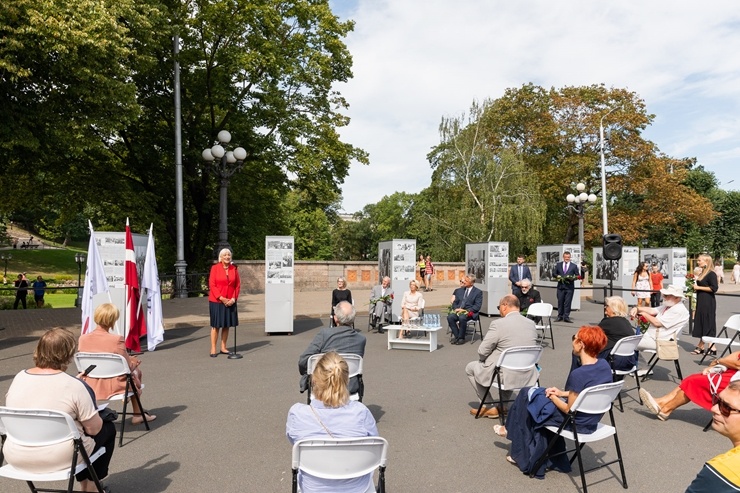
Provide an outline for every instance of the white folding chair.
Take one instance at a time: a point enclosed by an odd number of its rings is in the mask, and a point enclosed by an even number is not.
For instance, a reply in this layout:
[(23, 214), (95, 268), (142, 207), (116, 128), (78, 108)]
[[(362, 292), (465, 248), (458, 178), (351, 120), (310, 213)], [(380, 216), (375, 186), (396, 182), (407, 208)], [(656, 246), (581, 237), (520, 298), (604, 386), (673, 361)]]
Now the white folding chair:
[[(740, 346), (740, 314), (736, 314), (731, 316), (725, 323), (722, 329), (719, 333), (717, 337), (710, 337), (706, 336), (702, 337), (702, 340), (708, 348), (715, 344), (726, 345), (725, 349), (719, 354), (719, 358), (723, 357), (732, 350), (732, 346)], [(705, 351), (700, 363), (702, 364), (707, 355), (707, 351)], [(732, 337), (728, 337), (730, 331), (734, 331), (734, 335)]]
[[(518, 388), (508, 388), (502, 384), (501, 379), (503, 370), (517, 371), (535, 370), (544, 350), (541, 346), (521, 346), (507, 349), (502, 352), (495, 366), (491, 384), (486, 390), (478, 408), (475, 418), (478, 419), (481, 414), (484, 404), (490, 404), (499, 406), (499, 416), (502, 425), (504, 423), (503, 401), (502, 391), (509, 391), (518, 390)], [(492, 387), (498, 388), (498, 401), (493, 401), (487, 402)]]
[(544, 343), (547, 338), (547, 333), (549, 329), (549, 337), (552, 349), (554, 349), (554, 341), (551, 317), (553, 310), (553, 304), (541, 302), (531, 304), (527, 310), (527, 317), (530, 318), (540, 317), (540, 321), (539, 323), (535, 320), (538, 337), (541, 332), (540, 340), (540, 345), (544, 345)]
[[(633, 356), (642, 337), (641, 335), (635, 335), (622, 338), (615, 344), (609, 354), (608, 360), (612, 368), (613, 377), (615, 382), (618, 381), (618, 377), (623, 377), (631, 374), (636, 380), (636, 388), (638, 391), (638, 400), (642, 406), (642, 400), (639, 395), (640, 387), (640, 382), (638, 374), (638, 367), (636, 363), (633, 367), (627, 370), (619, 370), (614, 368), (615, 364), (615, 356), (629, 357)], [(619, 406), (620, 412), (623, 412), (623, 405), (620, 391), (618, 395)], [(635, 388), (623, 390), (626, 392)]]
[(292, 493), (299, 493), (298, 476), (299, 470), (307, 474), (317, 477), (330, 480), (336, 480), (356, 478), (370, 474), (377, 468), (379, 472), (377, 491), (371, 477), (365, 493), (385, 493), (385, 474), (388, 444), (386, 440), (380, 437), (361, 437), (363, 438), (307, 439), (297, 441), (292, 447)]
[[(128, 362), (124, 356), (112, 353), (93, 353), (81, 352), (75, 354), (74, 360), (79, 372), (84, 372), (90, 365), (96, 365), (94, 369), (88, 374), (88, 377), (102, 379), (117, 378), (125, 374), (126, 378), (126, 387), (123, 393), (111, 396), (107, 401), (123, 401), (123, 405), (121, 425), (121, 430), (119, 440), (119, 447), (123, 447), (123, 440), (127, 411), (127, 406), (131, 397), (134, 398), (140, 410), (147, 432), (151, 429), (148, 423), (146, 413), (141, 403), (139, 393), (133, 381), (130, 368)], [(143, 390), (144, 385), (140, 386)]]
[[(359, 385), (358, 392), (350, 395), (350, 400), (362, 401), (364, 394), (364, 384), (362, 376), (363, 372), (363, 357), (356, 354), (346, 353), (338, 353), (347, 363), (349, 370), (349, 378), (357, 377)], [(318, 362), (325, 353), (321, 353), (310, 356), (307, 363), (307, 373), (309, 377), (308, 382), (307, 404), (310, 404), (311, 400), (315, 398), (311, 390), (311, 376)]]
[[(583, 489), (583, 493), (587, 493), (587, 487), (585, 479), (585, 473), (619, 462), (623, 487), (627, 489), (627, 482), (612, 409), (614, 399), (618, 396), (623, 386), (623, 381), (586, 388), (579, 394), (560, 427), (546, 426), (546, 429), (556, 434), (550, 441), (546, 450), (529, 472), (530, 477), (534, 477), (538, 471), (549, 457), (549, 453), (559, 436), (574, 442), (576, 448), (561, 452), (555, 455), (574, 453), (570, 460), (571, 464), (577, 457)], [(597, 466), (588, 470), (583, 470), (582, 449), (585, 444), (595, 442), (609, 437), (614, 436), (617, 459)], [(611, 425), (599, 423), (596, 430), (589, 434), (580, 433), (573, 424), (578, 413), (601, 415), (609, 411)]]
[[(75, 475), (88, 468), (91, 477), (96, 486), (99, 493), (103, 493), (104, 490), (91, 464), (106, 452), (103, 446), (89, 457), (84, 447), (81, 436), (74, 420), (66, 413), (59, 411), (40, 409), (21, 409), (5, 407), (0, 407), (0, 427), (4, 428), (7, 439), (3, 443), (7, 441), (30, 447), (36, 446), (40, 447), (58, 444), (69, 441), (73, 443), (69, 467), (57, 471), (46, 473), (28, 472), (9, 463), (0, 468), (0, 476), (21, 481), (25, 481), (33, 492), (73, 492)], [(33, 482), (51, 482), (54, 481), (67, 481), (67, 489), (38, 489)], [(82, 463), (78, 463), (78, 459), (81, 455)]]
[[(641, 352), (652, 355), (647, 362), (648, 369), (638, 371), (638, 375), (641, 375), (643, 383), (652, 373), (654, 368), (660, 359), (658, 357), (656, 349), (642, 349)], [(664, 361), (673, 361), (675, 366), (679, 382), (683, 380), (682, 373), (680, 366), (679, 359)], [(682, 330), (678, 330), (672, 335), (677, 345)]]

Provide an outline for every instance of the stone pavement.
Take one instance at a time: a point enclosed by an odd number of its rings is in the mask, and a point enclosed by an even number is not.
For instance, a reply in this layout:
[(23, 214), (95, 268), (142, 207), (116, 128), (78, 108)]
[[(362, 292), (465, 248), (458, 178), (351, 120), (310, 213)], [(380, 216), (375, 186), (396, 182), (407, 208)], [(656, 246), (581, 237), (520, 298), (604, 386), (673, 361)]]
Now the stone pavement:
[[(114, 492), (290, 492), (290, 446), (285, 437), (285, 418), (291, 405), (306, 398), (298, 392), (297, 359), (320, 327), (326, 324), (330, 293), (295, 293), (295, 332), (290, 336), (264, 334), (264, 299), (259, 295), (244, 296), (240, 302), (241, 324), (237, 330), (237, 350), (244, 359), (209, 358), (207, 303), (205, 299), (168, 300), (164, 306), (168, 330), (158, 350), (142, 354), (145, 389), (143, 404), (158, 416), (149, 433), (140, 426), (128, 426), (123, 447), (116, 449), (107, 482)], [(491, 419), (474, 419), (467, 410), (477, 402), (463, 370), (467, 362), (477, 359), (477, 343), (451, 347), (443, 336), (439, 350), (432, 352), (387, 350), (385, 336), (365, 331), (367, 316), (361, 313), (356, 324), (368, 338), (365, 361), (365, 403), (376, 418), (380, 434), (389, 440), (388, 490), (392, 492), (464, 492), (525, 490), (535, 492), (580, 490), (579, 475), (549, 472), (544, 481), (529, 479), (504, 460), (507, 442), (493, 435)], [(615, 412), (620, 441), (625, 457), (627, 477), (631, 491), (683, 491), (707, 459), (730, 449), (730, 441), (714, 432), (701, 433), (711, 414), (691, 404), (675, 412), (668, 422), (660, 422), (637, 402), (635, 390), (624, 397), (625, 413)], [(79, 310), (52, 310), (0, 313), (0, 395), (4, 395), (15, 373), (32, 365), (32, 355), (40, 328), (57, 325), (79, 326)], [(601, 306), (583, 299), (581, 310), (572, 314), (576, 324), (555, 323), (555, 350), (547, 346), (542, 361), (541, 385), (563, 387), (570, 362), (570, 338), (579, 325), (596, 322), (602, 317)], [(622, 491), (616, 466), (586, 475), (590, 489), (603, 493)], [(660, 395), (675, 387), (674, 365), (661, 364), (643, 387)], [(681, 365), (684, 376), (699, 371), (698, 358), (687, 354), (695, 342), (685, 335), (681, 341)], [(614, 457), (613, 443), (606, 441), (585, 447), (601, 460)], [(719, 299), (718, 321), (737, 311), (735, 299)], [(450, 292), (425, 293), (430, 308), (447, 305)], [(11, 493), (27, 491), (25, 484), (0, 479), (0, 491)], [(369, 293), (353, 292), (361, 311)], [(554, 301), (554, 292), (543, 289), (545, 301)], [(35, 320), (33, 312), (52, 312)], [(594, 462), (593, 455), (588, 453), (587, 467)], [(483, 318), (484, 331), (491, 319)]]

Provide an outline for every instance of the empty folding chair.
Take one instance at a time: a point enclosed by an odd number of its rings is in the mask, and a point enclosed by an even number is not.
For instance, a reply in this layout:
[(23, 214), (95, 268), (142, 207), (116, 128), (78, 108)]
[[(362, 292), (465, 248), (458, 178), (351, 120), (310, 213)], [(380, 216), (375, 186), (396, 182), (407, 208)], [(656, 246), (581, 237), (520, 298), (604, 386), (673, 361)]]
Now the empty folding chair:
[[(717, 344), (724, 345), (726, 346), (723, 351), (718, 355), (719, 359), (732, 351), (732, 346), (740, 346), (740, 314), (736, 314), (731, 316), (725, 323), (722, 329), (719, 333), (717, 337), (702, 337), (702, 340), (705, 344), (707, 348)], [(700, 362), (702, 364), (708, 353), (706, 350)], [(730, 332), (734, 332), (733, 336), (729, 338)]]
[[(550, 456), (548, 454), (560, 436), (575, 443), (575, 448), (554, 455), (574, 453), (570, 460), (571, 464), (577, 458), (584, 493), (588, 493), (585, 478), (585, 473), (619, 462), (623, 487), (627, 489), (627, 481), (612, 408), (613, 402), (621, 390), (623, 381), (586, 388), (579, 394), (563, 422), (559, 427), (551, 426), (545, 426), (548, 430), (556, 434), (550, 441), (546, 450), (530, 471), (530, 477), (534, 477), (536, 473)], [(600, 465), (588, 470), (583, 470), (582, 451), (585, 444), (601, 440), (613, 436), (618, 459)], [(611, 425), (599, 423), (596, 430), (589, 434), (579, 433), (576, 427), (572, 425), (578, 413), (602, 415), (608, 411)]]
[[(100, 379), (117, 378), (125, 374), (126, 378), (126, 387), (123, 393), (111, 396), (107, 401), (123, 401), (123, 405), (119, 446), (123, 446), (123, 441), (127, 412), (128, 401), (133, 397), (140, 410), (147, 432), (150, 428), (147, 419), (147, 415), (141, 403), (139, 393), (134, 383), (129, 365), (125, 357), (119, 354), (109, 353), (87, 353), (82, 352), (74, 354), (75, 363), (79, 372), (84, 372), (91, 364), (96, 366), (87, 376)], [(144, 386), (142, 383), (141, 387), (143, 390)]]
[[(636, 363), (631, 369), (621, 370), (615, 369), (615, 364), (616, 356), (628, 357), (633, 356), (642, 337), (641, 335), (635, 335), (622, 338), (615, 344), (610, 352), (608, 360), (612, 368), (612, 372), (615, 382), (618, 381), (618, 377), (623, 377), (631, 374), (636, 380), (636, 388), (638, 391), (638, 398), (642, 406), (642, 400), (639, 395), (640, 387), (640, 382), (638, 374), (638, 367)], [(621, 393), (618, 394), (619, 408), (623, 413), (623, 407)], [(623, 390), (626, 392), (635, 388)]]
[[(337, 480), (357, 478), (367, 475), (378, 469), (379, 473), (377, 490), (371, 475), (365, 493), (385, 493), (385, 474), (388, 444), (386, 440), (380, 437), (363, 437), (361, 438), (309, 439), (299, 440), (293, 445), (292, 454), (292, 492), (297, 493), (301, 491), (299, 484), (299, 471), (320, 478), (328, 480)], [(342, 491), (339, 487), (336, 491)]]
[[(519, 390), (519, 388), (507, 388), (502, 383), (502, 370), (521, 371), (535, 369), (543, 353), (543, 348), (540, 346), (522, 346), (507, 349), (502, 352), (495, 366), (491, 384), (486, 390), (481, 401), (475, 417), (477, 419), (480, 415), (485, 404), (491, 404), (495, 405), (500, 409), (499, 416), (502, 424), (504, 424), (503, 399), (501, 392), (508, 391)], [(497, 401), (486, 401), (491, 394), (491, 387), (499, 389)]]
[[(536, 326), (539, 338), (540, 345), (544, 345), (544, 341), (548, 339), (547, 334), (548, 330), (552, 349), (554, 349), (554, 341), (551, 317), (553, 309), (553, 305), (549, 303), (534, 303), (529, 306), (527, 310), (527, 318), (535, 319)], [(537, 322), (535, 317), (539, 317), (541, 321)]]
[[(91, 464), (106, 452), (104, 447), (99, 448), (92, 456), (88, 456), (76, 423), (69, 414), (59, 411), (36, 409), (23, 409), (0, 407), (0, 428), (4, 428), (6, 436), (3, 444), (9, 441), (31, 447), (41, 447), (68, 442), (72, 442), (69, 467), (49, 473), (41, 473), (26, 471), (10, 463), (0, 467), (0, 477), (12, 479), (26, 482), (32, 491), (65, 492), (72, 493), (76, 474), (88, 468), (91, 477), (99, 493), (103, 493), (104, 490)], [(38, 489), (33, 482), (50, 482), (53, 481), (67, 481), (67, 489)], [(82, 462), (78, 464), (78, 457), (82, 457)]]
[[(361, 403), (364, 395), (363, 366), (363, 357), (356, 354), (344, 353), (338, 354), (347, 362), (349, 371), (349, 378), (357, 377), (359, 388), (357, 392), (350, 395), (350, 400), (357, 400)], [(312, 393), (311, 386), (311, 376), (318, 362), (324, 354), (322, 353), (310, 356), (307, 363), (307, 373), (309, 377), (308, 381), (307, 404), (310, 404), (311, 400), (315, 398)]]

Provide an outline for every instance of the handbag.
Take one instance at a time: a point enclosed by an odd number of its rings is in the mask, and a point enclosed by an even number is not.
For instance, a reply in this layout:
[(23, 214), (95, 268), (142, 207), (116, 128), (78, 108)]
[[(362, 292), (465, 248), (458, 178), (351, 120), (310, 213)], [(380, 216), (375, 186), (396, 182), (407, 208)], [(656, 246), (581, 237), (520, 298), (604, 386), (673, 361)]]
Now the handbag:
[(659, 359), (664, 360), (679, 360), (679, 353), (676, 339), (664, 340), (659, 339), (659, 328), (656, 332), (656, 345), (657, 355)]

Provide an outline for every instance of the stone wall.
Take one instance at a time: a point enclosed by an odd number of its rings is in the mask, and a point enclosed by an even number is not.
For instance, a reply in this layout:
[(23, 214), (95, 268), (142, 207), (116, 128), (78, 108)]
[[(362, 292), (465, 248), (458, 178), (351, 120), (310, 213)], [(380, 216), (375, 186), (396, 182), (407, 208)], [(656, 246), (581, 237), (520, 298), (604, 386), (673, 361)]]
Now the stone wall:
[[(360, 262), (312, 261), (296, 261), (294, 266), (295, 286), (295, 291), (317, 291), (333, 289), (336, 285), (336, 279), (341, 276), (346, 278), (349, 289), (369, 289), (378, 283), (378, 265), (376, 261)], [(236, 260), (240, 273), (243, 291), (251, 293), (259, 293), (264, 292), (265, 262), (261, 260), (257, 261), (242, 261)], [(453, 288), (458, 286), (458, 280), (464, 273), (464, 263), (435, 263), (435, 271), (433, 283), (433, 287)]]

